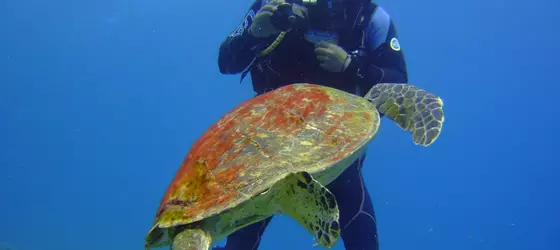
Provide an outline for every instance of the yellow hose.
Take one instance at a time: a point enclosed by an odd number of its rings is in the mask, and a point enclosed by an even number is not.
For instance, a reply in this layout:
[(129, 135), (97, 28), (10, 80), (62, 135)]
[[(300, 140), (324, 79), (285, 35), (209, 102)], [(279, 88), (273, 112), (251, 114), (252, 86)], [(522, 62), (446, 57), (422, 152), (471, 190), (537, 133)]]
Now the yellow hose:
[(273, 42), (271, 45), (270, 45), (264, 50), (259, 53), (259, 56), (264, 56), (268, 54), (276, 48), (280, 43), (283, 39), (287, 33), (289, 31), (282, 31), (284, 32), (280, 32), (280, 33), (277, 37)]

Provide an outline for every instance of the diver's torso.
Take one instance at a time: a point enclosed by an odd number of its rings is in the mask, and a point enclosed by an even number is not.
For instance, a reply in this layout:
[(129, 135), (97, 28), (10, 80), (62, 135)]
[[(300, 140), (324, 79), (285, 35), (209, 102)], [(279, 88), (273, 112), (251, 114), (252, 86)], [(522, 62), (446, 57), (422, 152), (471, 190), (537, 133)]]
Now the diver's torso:
[[(309, 37), (303, 32), (289, 32), (282, 41), (266, 59), (263, 63), (263, 69), (268, 72), (268, 79), (273, 88), (277, 88), (289, 84), (301, 82), (317, 84), (337, 88), (349, 92), (354, 92), (356, 87), (352, 84), (344, 81), (343, 73), (327, 71), (320, 66), (320, 63), (316, 56), (314, 43), (308, 41)], [(324, 33), (330, 33), (334, 36), (339, 36), (334, 32), (318, 31)], [(349, 47), (344, 49), (350, 51)]]
[(274, 50), (261, 61), (257, 63), (257, 72), (262, 77), (257, 77), (260, 84), (265, 85), (267, 90), (274, 89), (286, 85), (299, 82), (312, 83), (332, 87), (349, 92), (354, 93), (356, 89), (356, 84), (348, 81), (346, 77), (346, 73), (328, 71), (322, 68), (315, 52), (315, 43), (319, 41), (327, 41), (338, 45), (350, 53), (361, 45), (364, 33), (362, 32), (361, 27), (355, 28), (354, 26), (359, 16), (366, 14), (359, 6), (347, 6), (344, 11), (326, 17), (310, 12), (309, 16), (314, 18), (307, 19), (311, 25), (303, 30), (292, 30), (286, 33), (285, 37)]

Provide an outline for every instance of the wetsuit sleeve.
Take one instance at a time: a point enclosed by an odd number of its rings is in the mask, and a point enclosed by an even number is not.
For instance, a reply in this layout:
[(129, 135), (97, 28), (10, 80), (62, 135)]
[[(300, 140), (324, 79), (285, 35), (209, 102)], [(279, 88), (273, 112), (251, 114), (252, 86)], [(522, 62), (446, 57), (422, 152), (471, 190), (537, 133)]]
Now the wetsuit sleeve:
[(253, 22), (256, 14), (260, 10), (261, 4), (261, 0), (255, 0), (249, 11), (246, 14), (242, 22), (221, 44), (219, 50), (218, 63), (221, 74), (236, 74), (241, 72), (248, 66), (261, 50), (265, 48), (270, 41), (270, 38), (258, 38), (251, 35), (249, 31), (249, 28)]
[(378, 83), (408, 83), (408, 76), (405, 59), (399, 43), (397, 33), (393, 22), (388, 14), (379, 6), (377, 6), (365, 31), (365, 43), (367, 50), (364, 57), (357, 57), (353, 58), (346, 72), (351, 79), (355, 79), (360, 87), (361, 95), (365, 94), (374, 85)]

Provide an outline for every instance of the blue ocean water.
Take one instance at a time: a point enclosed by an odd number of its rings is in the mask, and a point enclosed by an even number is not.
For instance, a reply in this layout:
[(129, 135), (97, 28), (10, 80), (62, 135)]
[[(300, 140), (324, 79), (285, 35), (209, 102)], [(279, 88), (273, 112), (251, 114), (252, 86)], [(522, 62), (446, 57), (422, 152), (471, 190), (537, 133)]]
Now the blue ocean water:
[[(252, 1), (132, 0), (69, 1), (1, 0), (0, 5), (0, 249), (55, 250), (141, 249), (161, 196), (194, 140), (223, 114), (252, 95), (250, 81), (239, 82), (239, 76), (221, 76), (216, 65), (219, 44), (239, 23)], [(446, 116), (443, 132), (437, 142), (426, 149), (413, 145), (410, 136), (388, 120), (383, 121), (380, 133), (369, 149), (364, 175), (375, 202), (381, 249), (462, 250), (560, 250), (560, 210), (559, 165), (552, 152), (559, 151), (558, 120), (559, 82), (556, 76), (559, 69), (558, 1), (548, 0), (522, 1), (489, 0), (455, 1), (433, 0), (386, 0), (379, 3), (393, 16), (408, 63), (410, 82), (442, 97)], [(280, 216), (274, 219), (266, 232), (260, 249), (312, 249), (313, 238), (292, 219)], [(344, 249), (341, 242), (333, 249)]]

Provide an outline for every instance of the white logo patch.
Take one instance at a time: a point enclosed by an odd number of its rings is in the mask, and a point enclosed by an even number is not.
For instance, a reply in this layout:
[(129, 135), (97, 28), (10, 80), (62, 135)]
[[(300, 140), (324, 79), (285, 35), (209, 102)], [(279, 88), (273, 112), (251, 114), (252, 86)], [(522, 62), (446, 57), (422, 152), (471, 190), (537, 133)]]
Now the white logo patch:
[(241, 24), (237, 26), (237, 27), (234, 31), (230, 36), (231, 37), (235, 37), (243, 34), (247, 28), (251, 25), (253, 21), (255, 16), (255, 12), (252, 10), (250, 10), (243, 20)]
[(400, 51), (401, 47), (399, 42), (397, 38), (392, 38), (390, 42), (390, 47), (395, 51)]

